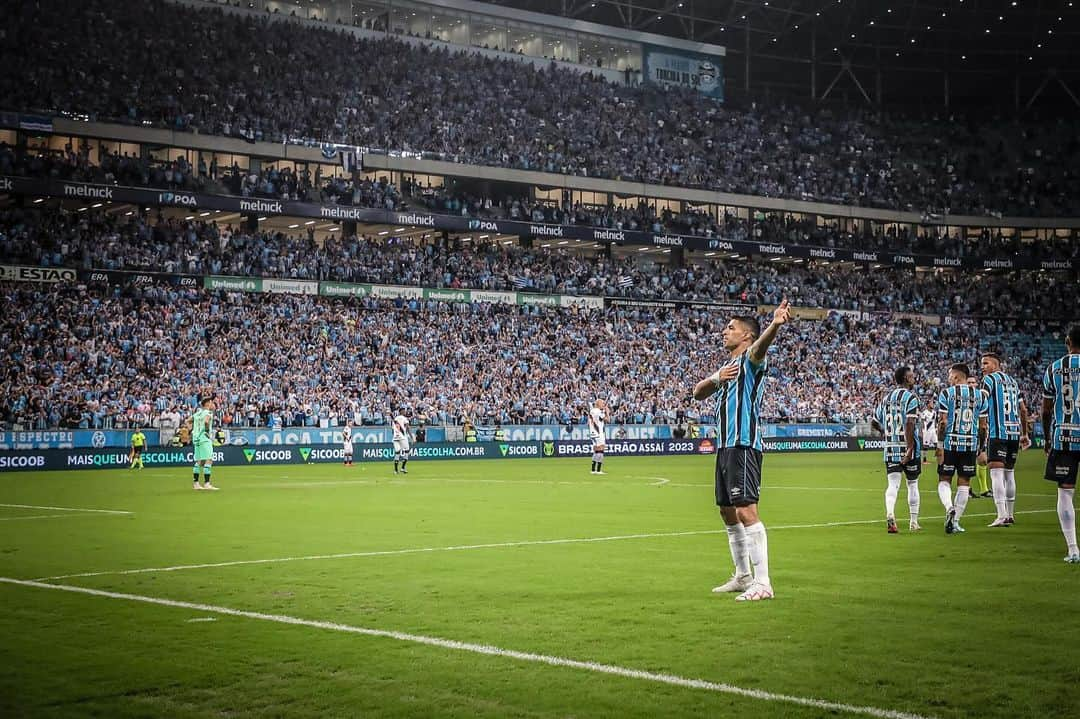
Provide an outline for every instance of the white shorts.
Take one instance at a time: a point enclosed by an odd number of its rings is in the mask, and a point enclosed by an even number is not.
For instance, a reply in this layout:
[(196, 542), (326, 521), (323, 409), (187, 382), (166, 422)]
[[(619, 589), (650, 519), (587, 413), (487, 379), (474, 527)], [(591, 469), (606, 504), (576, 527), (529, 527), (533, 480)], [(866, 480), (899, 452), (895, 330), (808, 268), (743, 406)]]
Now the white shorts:
[(594, 448), (599, 447), (606, 447), (606, 439), (603, 435), (593, 434), (591, 436), (591, 441)]
[(343, 451), (346, 456), (349, 456), (353, 454), (353, 445), (350, 441), (346, 443), (343, 443)]
[(937, 446), (937, 437), (936, 432), (924, 432), (923, 436), (922, 441), (924, 447), (933, 448)]
[(409, 452), (410, 448), (410, 443), (408, 438), (395, 438), (393, 441), (395, 453)]

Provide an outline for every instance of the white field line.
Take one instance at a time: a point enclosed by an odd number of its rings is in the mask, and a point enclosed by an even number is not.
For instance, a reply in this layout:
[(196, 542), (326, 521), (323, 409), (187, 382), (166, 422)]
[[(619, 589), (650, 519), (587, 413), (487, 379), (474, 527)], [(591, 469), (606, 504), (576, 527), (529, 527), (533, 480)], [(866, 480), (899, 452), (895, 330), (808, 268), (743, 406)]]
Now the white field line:
[[(720, 534), (726, 534), (725, 529), (656, 533), (648, 533), (594, 537), (515, 541), (492, 543), (383, 550), (229, 561), (210, 563), (75, 573), (37, 578), (33, 581), (44, 582), (75, 578), (172, 572), (177, 571), (292, 562), (434, 553), (533, 546), (583, 544), (629, 540)], [(882, 518), (868, 520), (856, 520), (809, 524), (775, 525), (766, 527), (771, 531), (860, 525), (880, 523)], [(981, 517), (996, 516), (996, 513), (966, 513), (963, 517)], [(1056, 509), (1018, 511), (1016, 514), (1056, 512)], [(928, 520), (945, 519), (940, 517), (921, 517)]]
[(44, 519), (67, 518), (90, 517), (96, 517), (99, 515), (93, 515), (81, 513), (67, 513), (65, 514), (35, 515), (12, 517), (4, 517), (0, 518), (0, 522), (11, 521), (38, 520)]
[(0, 507), (38, 509), (60, 511), (79, 512), (127, 515), (134, 514), (130, 511), (86, 508), (63, 507), (53, 506), (20, 504), (0, 503)]
[(169, 599), (100, 590), (68, 585), (59, 585), (0, 577), (0, 582), (14, 585), (150, 604), (215, 614), (394, 640), (455, 651), (499, 657), (620, 677), (765, 701), (808, 707), (824, 711), (869, 716), (879, 719), (928, 719), (921, 715), (890, 709), (857, 705), (746, 688), (727, 684), (593, 662), (502, 648), (435, 637), (300, 618)]

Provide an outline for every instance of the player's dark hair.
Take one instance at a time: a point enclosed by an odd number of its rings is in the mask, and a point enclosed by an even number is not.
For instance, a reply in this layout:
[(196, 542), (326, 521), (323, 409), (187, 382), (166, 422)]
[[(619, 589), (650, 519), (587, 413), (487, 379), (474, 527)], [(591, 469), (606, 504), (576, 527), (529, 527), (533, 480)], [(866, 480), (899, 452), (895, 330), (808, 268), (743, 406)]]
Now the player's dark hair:
[(905, 365), (897, 368), (894, 373), (894, 380), (896, 384), (901, 385), (905, 383), (907, 374), (911, 371), (911, 367)]
[(966, 378), (970, 377), (971, 373), (969, 368), (967, 364), (963, 363), (957, 363), (952, 365), (950, 369), (961, 374)]
[(760, 335), (760, 326), (756, 317), (748, 315), (736, 315), (732, 319), (741, 323), (750, 331), (755, 338)]
[(990, 357), (997, 361), (1000, 365), (1003, 362), (1001, 354), (995, 351), (986, 351), (981, 354), (982, 358)]
[(1069, 330), (1067, 336), (1074, 350), (1080, 350), (1080, 324), (1075, 324)]

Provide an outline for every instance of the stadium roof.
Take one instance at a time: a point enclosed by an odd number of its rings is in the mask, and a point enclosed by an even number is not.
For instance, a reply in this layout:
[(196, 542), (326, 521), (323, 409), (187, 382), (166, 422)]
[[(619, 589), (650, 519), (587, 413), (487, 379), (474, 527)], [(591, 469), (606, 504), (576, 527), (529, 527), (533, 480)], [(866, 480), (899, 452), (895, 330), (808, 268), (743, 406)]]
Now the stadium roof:
[(947, 92), (951, 106), (995, 106), (1004, 110), (1058, 110), (1075, 113), (1080, 106), (1080, 1), (1060, 0), (488, 0), (494, 4), (726, 46), (725, 73), (729, 97), (749, 96), (761, 99), (763, 92), (811, 97), (875, 104), (915, 103), (925, 109), (942, 108)]

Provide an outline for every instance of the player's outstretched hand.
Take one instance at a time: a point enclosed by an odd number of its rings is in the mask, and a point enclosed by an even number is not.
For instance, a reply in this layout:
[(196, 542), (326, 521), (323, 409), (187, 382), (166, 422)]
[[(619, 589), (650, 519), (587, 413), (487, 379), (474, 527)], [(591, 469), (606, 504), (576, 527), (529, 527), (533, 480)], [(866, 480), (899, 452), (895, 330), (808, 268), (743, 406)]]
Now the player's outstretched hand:
[(1020, 442), (1020, 450), (1026, 450), (1030, 448), (1032, 444), (1030, 437), (1026, 436), (1022, 436)]
[(774, 312), (773, 316), (772, 323), (779, 325), (786, 323), (790, 318), (790, 306), (789, 302), (785, 297)]

